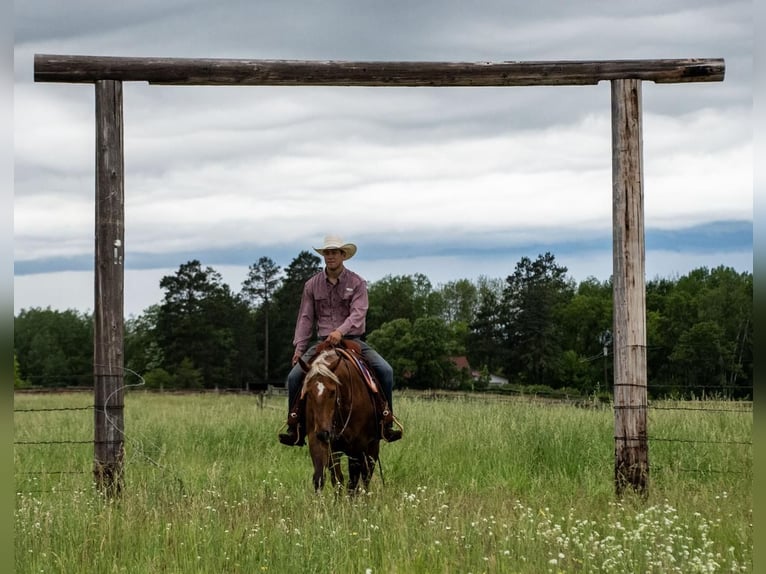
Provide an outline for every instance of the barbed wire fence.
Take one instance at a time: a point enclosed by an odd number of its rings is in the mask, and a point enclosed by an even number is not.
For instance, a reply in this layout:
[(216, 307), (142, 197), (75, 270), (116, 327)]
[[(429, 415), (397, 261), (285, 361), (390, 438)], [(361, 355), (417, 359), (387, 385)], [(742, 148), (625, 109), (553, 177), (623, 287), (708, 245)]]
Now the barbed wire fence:
[[(160, 446), (150, 439), (138, 433), (129, 433), (121, 432), (123, 441), (131, 445), (129, 458), (122, 463), (128, 465), (132, 462), (140, 462), (147, 463), (171, 476), (183, 492), (183, 479), (169, 467), (161, 464), (153, 457), (147, 454), (148, 450), (161, 451)], [(16, 470), (16, 475), (31, 478), (33, 482), (40, 477), (55, 476), (84, 476), (93, 474), (93, 456), (87, 460), (83, 458), (83, 468), (57, 469), (45, 469), (22, 471)], [(93, 446), (97, 443), (93, 438), (87, 439), (14, 440), (14, 447), (45, 447), (49, 446), (60, 447), (66, 445)], [(88, 406), (68, 407), (14, 408), (14, 414), (45, 413), (94, 412), (95, 406)], [(139, 379), (139, 383), (124, 384), (121, 389), (115, 390), (112, 394), (129, 388), (145, 386), (145, 381), (142, 376), (128, 368), (123, 368), (126, 373)], [(76, 392), (93, 394), (93, 388), (60, 388), (35, 390), (35, 392)], [(26, 494), (49, 492), (46, 488), (27, 488), (19, 488), (17, 480), (17, 492), (22, 490)], [(105, 411), (106, 421), (114, 428), (118, 428)], [(93, 428), (94, 418), (91, 416), (88, 428), (93, 436)], [(111, 394), (105, 402), (107, 404)]]
[[(523, 399), (543, 405), (557, 404), (588, 409), (613, 410), (617, 408), (646, 408), (648, 415), (665, 412), (684, 411), (700, 416), (724, 413), (730, 413), (753, 417), (753, 400), (734, 400), (717, 396), (716, 392), (720, 393), (721, 387), (712, 385), (698, 385), (693, 387), (687, 387), (686, 391), (698, 391), (700, 398), (692, 400), (680, 398), (664, 398), (649, 402), (644, 406), (617, 407), (611, 402), (606, 402), (595, 394), (588, 396), (569, 396), (554, 389), (549, 390), (534, 388), (531, 392), (519, 389), (490, 390), (479, 392), (462, 392), (435, 390), (425, 392), (422, 397), (427, 400), (516, 400)], [(651, 443), (672, 444), (682, 444), (688, 447), (711, 445), (727, 445), (737, 449), (750, 449), (749, 459), (750, 463), (747, 468), (725, 469), (708, 467), (704, 468), (691, 468), (674, 465), (665, 466), (652, 464), (650, 470), (693, 473), (728, 474), (743, 476), (752, 476), (752, 436), (745, 436), (731, 440), (717, 440), (701, 437), (677, 436), (652, 434), (652, 428), (656, 421), (649, 420), (647, 424), (648, 432), (647, 440), (651, 448)], [(650, 385), (650, 389), (658, 393), (665, 389), (672, 391), (678, 388), (674, 385)], [(752, 394), (752, 387), (738, 387), (738, 390)], [(748, 427), (752, 429), (752, 422)]]
[[(587, 409), (615, 409), (614, 405), (594, 395), (571, 397), (552, 390), (548, 392), (539, 388), (530, 393), (523, 390), (506, 389), (501, 392), (492, 389), (480, 392), (471, 392), (440, 390), (433, 389), (409, 395), (422, 400), (467, 401), (497, 401), (522, 399), (542, 405), (558, 404)], [(752, 436), (734, 440), (714, 440), (702, 437), (653, 435), (649, 432), (647, 439), (649, 443), (670, 444), (682, 444), (686, 446), (725, 445), (735, 448), (750, 449), (748, 468), (690, 468), (673, 465), (664, 466), (653, 464), (650, 470), (695, 473), (724, 474), (746, 476), (752, 475)], [(691, 412), (701, 416), (708, 414), (733, 413), (753, 417), (753, 400), (727, 400), (711, 396), (693, 401), (681, 399), (661, 399), (654, 405), (652, 400), (646, 406), (648, 414), (677, 411)], [(133, 432), (128, 433), (122, 432), (124, 441), (131, 446), (126, 464), (135, 463), (148, 464), (164, 473), (183, 490), (183, 480), (177, 472), (157, 460), (148, 452), (161, 452), (162, 448), (152, 439)], [(16, 470), (17, 480), (17, 491), (21, 489), (18, 478), (22, 478), (24, 493), (48, 492), (48, 490), (31, 488), (39, 477), (92, 476), (93, 457), (87, 458), (78, 452), (69, 459), (76, 462), (82, 460), (82, 468), (41, 468), (34, 470)], [(84, 427), (91, 433), (91, 438), (69, 437), (14, 440), (14, 449), (37, 448), (80, 448), (94, 445), (93, 432), (93, 415)], [(72, 414), (93, 413), (95, 407), (91, 405), (80, 406), (29, 408), (14, 408), (14, 417), (40, 413), (59, 413)], [(93, 393), (93, 388), (64, 389), (58, 388), (41, 388), (31, 392), (70, 392)], [(719, 386), (701, 385), (687, 389), (701, 391), (700, 396), (721, 390)], [(138, 373), (125, 369), (129, 375), (139, 378), (140, 383), (124, 384), (123, 389), (145, 386), (145, 381)], [(650, 385), (651, 390), (674, 389), (673, 385)], [(279, 395), (283, 389), (269, 385), (268, 393)], [(215, 392), (242, 392), (242, 389), (223, 389)], [(752, 387), (739, 389), (752, 393)], [(647, 427), (650, 431), (653, 424), (650, 420)]]

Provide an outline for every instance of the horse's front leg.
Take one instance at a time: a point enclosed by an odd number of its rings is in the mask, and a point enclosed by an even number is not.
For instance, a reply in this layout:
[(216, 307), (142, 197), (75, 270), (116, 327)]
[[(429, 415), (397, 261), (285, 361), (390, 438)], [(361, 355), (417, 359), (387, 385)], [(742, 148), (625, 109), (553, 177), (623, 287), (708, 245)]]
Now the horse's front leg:
[(309, 448), (314, 468), (313, 483), (315, 490), (319, 491), (323, 488), (325, 480), (325, 469), (328, 465), (328, 459), (330, 455), (329, 446), (326, 442), (320, 440), (314, 435), (309, 436)]
[(349, 471), (348, 494), (351, 495), (355, 494), (358, 488), (360, 477), (363, 478), (365, 483), (370, 482), (366, 478), (364, 460), (356, 457), (349, 457), (348, 461)]
[(336, 451), (332, 451), (330, 454), (329, 468), (330, 472), (331, 481), (336, 490), (343, 485), (344, 479), (341, 464), (341, 457), (340, 453)]
[(364, 458), (364, 463), (361, 467), (361, 473), (362, 485), (365, 491), (368, 491), (370, 482), (373, 476), (377, 458), (366, 454)]

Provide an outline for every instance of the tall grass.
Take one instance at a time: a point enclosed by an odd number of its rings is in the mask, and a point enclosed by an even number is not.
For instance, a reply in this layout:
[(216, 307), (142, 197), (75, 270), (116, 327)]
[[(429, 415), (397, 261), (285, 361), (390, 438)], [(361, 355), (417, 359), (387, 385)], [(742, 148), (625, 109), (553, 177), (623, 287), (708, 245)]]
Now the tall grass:
[[(116, 501), (101, 497), (91, 484), (92, 446), (76, 444), (16, 445), (16, 572), (176, 573), (197, 572), (345, 573), (620, 572), (752, 572), (752, 448), (749, 443), (753, 414), (710, 410), (730, 403), (694, 403), (709, 411), (650, 410), (649, 437), (703, 441), (695, 442), (650, 441), (651, 474), (648, 497), (615, 498), (613, 480), (613, 411), (518, 400), (469, 399), (433, 401), (404, 394), (397, 397), (397, 412), (406, 429), (402, 441), (381, 446), (381, 463), (368, 492), (351, 499), (328, 488), (317, 496), (311, 486), (311, 463), (306, 449), (281, 446), (275, 438), (285, 414), (285, 398), (244, 396), (147, 394), (135, 391), (126, 396), (125, 425), (126, 430), (125, 491)], [(92, 439), (92, 411), (17, 412), (16, 442)], [(16, 395), (17, 410), (91, 405), (89, 395)]]

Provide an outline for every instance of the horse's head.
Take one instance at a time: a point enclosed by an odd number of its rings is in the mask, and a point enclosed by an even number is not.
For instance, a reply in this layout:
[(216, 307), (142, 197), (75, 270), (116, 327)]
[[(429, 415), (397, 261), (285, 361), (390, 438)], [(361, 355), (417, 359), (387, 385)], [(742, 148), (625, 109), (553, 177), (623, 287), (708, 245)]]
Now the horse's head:
[(311, 363), (307, 365), (301, 358), (300, 365), (306, 373), (301, 396), (307, 396), (307, 403), (312, 404), (312, 421), (307, 421), (309, 425), (307, 431), (316, 433), (317, 438), (324, 442), (329, 442), (333, 437), (333, 424), (339, 389), (341, 382), (334, 371), (342, 358), (333, 350), (329, 349), (321, 352), (315, 356)]

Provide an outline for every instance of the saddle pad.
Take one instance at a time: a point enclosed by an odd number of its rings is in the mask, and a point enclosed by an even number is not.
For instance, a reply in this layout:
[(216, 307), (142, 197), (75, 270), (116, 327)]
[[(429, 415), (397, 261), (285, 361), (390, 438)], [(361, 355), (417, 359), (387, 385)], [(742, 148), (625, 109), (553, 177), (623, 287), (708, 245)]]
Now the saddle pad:
[(340, 353), (354, 364), (362, 375), (365, 381), (373, 393), (378, 393), (378, 386), (367, 365), (361, 358), (343, 348), (337, 347), (335, 351)]

